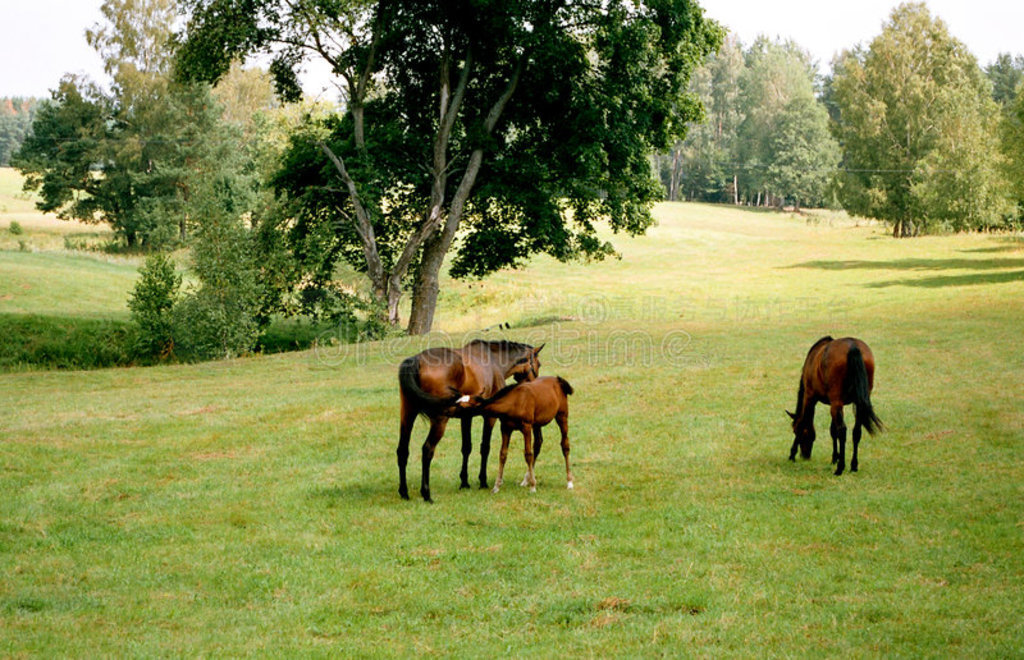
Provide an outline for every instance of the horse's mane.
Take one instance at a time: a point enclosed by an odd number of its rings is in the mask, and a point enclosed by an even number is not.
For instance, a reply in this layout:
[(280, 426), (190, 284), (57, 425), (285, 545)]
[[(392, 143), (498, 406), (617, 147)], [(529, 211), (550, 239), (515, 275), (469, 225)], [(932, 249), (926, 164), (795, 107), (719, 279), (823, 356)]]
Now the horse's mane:
[(493, 340), (473, 339), (469, 344), (483, 347), (492, 352), (500, 351), (513, 352), (521, 352), (533, 348), (526, 344), (503, 339), (501, 340)]
[[(505, 386), (490, 397), (478, 400), (480, 405), (486, 405), (495, 402), (503, 397), (519, 386), (524, 385), (529, 381), (522, 383), (513, 383)], [(557, 375), (557, 380), (562, 390), (566, 396), (572, 395), (574, 391), (571, 385), (566, 380)]]

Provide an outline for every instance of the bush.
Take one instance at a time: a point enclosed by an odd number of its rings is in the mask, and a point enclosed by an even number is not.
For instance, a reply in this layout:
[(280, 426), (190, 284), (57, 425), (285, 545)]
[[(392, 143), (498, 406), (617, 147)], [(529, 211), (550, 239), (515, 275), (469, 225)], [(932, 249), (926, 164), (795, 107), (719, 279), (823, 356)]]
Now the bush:
[(0, 370), (5, 371), (32, 368), (55, 369), (94, 369), (128, 365), (132, 363), (129, 347), (130, 327), (126, 323), (116, 321), (51, 317), (36, 315), (0, 314)]
[(259, 328), (251, 305), (247, 305), (244, 295), (235, 290), (217, 290), (207, 285), (188, 293), (175, 306), (173, 312), (173, 335), (176, 341), (175, 348), (176, 355), (182, 359), (195, 360), (230, 358), (251, 352), (255, 346), (259, 335)]
[(11, 221), (8, 230), (10, 234), (15, 235), (21, 235), (24, 233), (24, 229), (20, 223), (16, 221)]
[(165, 358), (172, 354), (174, 349), (174, 327), (172, 311), (177, 301), (182, 277), (176, 273), (174, 265), (166, 255), (155, 254), (148, 257), (128, 301), (134, 334), (132, 345), (133, 352), (140, 358)]

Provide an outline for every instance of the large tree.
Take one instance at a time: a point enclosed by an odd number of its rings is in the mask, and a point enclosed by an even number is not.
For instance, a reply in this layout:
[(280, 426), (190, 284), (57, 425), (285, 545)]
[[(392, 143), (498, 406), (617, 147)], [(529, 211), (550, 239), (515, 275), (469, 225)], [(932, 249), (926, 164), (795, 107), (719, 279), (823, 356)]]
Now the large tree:
[(833, 98), (839, 113), (836, 131), (843, 149), (845, 175), (841, 191), (842, 202), (849, 211), (892, 222), (894, 236), (909, 236), (933, 226), (961, 229), (998, 225), (1008, 210), (1000, 170), (996, 127), (999, 111), (991, 96), (991, 87), (968, 49), (950, 34), (944, 22), (932, 17), (923, 3), (907, 3), (896, 8), (881, 33), (866, 50), (858, 48), (841, 54), (834, 64)]
[(605, 255), (611, 248), (597, 238), (594, 222), (605, 218), (616, 231), (641, 232), (652, 222), (648, 207), (660, 194), (647, 157), (685, 133), (685, 122), (700, 115), (699, 103), (685, 91), (691, 70), (720, 43), (721, 31), (692, 0), (624, 1), (564, 0), (472, 0), (408, 2), (393, 0), (189, 0), (190, 15), (178, 59), (184, 77), (217, 80), (235, 59), (269, 50), (279, 91), (292, 98), (298, 94), (297, 70), (309, 57), (325, 60), (336, 74), (344, 96), (344, 113), (308, 130), (295, 140), (289, 166), (278, 180), (279, 190), (295, 204), (296, 224), (323, 238), (320, 249), (339, 256), (356, 254), (391, 322), (396, 324), (404, 279), (413, 276), (410, 333), (426, 333), (433, 323), (441, 265), (462, 229), (452, 272), (477, 276), (518, 262), (535, 251), (546, 251), (560, 258)]

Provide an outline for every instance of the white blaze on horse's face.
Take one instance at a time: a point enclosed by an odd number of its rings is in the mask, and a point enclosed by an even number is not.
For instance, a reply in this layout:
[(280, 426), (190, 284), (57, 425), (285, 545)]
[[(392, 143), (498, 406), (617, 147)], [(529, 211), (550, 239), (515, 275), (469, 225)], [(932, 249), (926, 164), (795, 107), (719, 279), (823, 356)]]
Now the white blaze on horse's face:
[(463, 396), (457, 400), (457, 403), (462, 404), (467, 404), (471, 401), (471, 396), (469, 395), (465, 395)]

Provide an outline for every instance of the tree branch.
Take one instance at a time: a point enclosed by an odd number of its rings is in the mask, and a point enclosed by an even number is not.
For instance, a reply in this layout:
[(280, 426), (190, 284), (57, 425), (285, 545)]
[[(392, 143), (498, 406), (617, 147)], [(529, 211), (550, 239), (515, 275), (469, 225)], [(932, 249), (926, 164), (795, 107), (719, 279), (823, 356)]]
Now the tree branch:
[(371, 220), (363, 204), (354, 181), (347, 170), (343, 160), (332, 151), (326, 143), (321, 140), (316, 143), (332, 162), (345, 184), (355, 211), (355, 219), (353, 224), (363, 244), (363, 249), (367, 264), (367, 271), (374, 287), (382, 294), (386, 291), (386, 281), (383, 267), (376, 244), (375, 234)]

